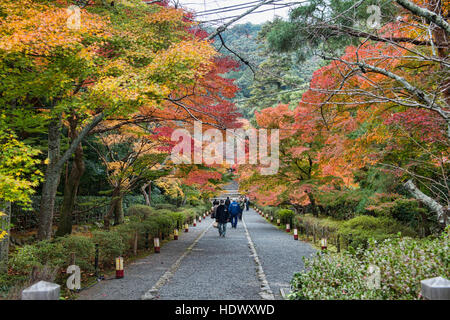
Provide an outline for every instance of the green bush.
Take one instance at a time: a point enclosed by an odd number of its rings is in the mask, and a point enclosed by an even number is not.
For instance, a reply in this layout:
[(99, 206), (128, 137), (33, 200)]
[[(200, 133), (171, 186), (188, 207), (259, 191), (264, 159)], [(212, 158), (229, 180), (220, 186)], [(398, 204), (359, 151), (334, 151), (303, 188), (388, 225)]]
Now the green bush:
[(128, 216), (136, 216), (142, 219), (144, 219), (151, 215), (156, 210), (151, 207), (146, 205), (142, 205), (138, 204), (139, 205), (134, 205), (129, 208), (128, 211)]
[(181, 211), (185, 216), (186, 218), (186, 221), (191, 221), (198, 216), (198, 215), (197, 211), (193, 208), (187, 208)]
[(335, 255), (325, 254), (327, 255), (318, 254), (315, 258), (304, 260), (306, 272), (300, 273), (296, 273), (291, 281), (292, 293), (287, 296), (292, 300), (338, 300), (361, 299), (376, 299), (380, 296), (378, 292), (369, 288), (365, 279), (367, 272), (367, 266), (361, 261), (349, 254)]
[(280, 219), (282, 223), (289, 223), (290, 220), (293, 219), (295, 215), (294, 211), (287, 209), (279, 209), (277, 212), (277, 218), (279, 218)]
[(416, 236), (415, 232), (409, 228), (401, 224), (397, 221), (391, 218), (383, 217), (359, 216), (342, 223), (338, 232), (346, 241), (350, 240), (350, 233), (351, 235), (351, 239), (352, 247), (360, 247), (358, 246), (366, 247), (370, 238), (380, 241), (395, 236), (399, 233), (404, 236)]
[(404, 198), (396, 194), (378, 194), (371, 198), (371, 204), (366, 207), (366, 212), (381, 217), (390, 217), (395, 219), (414, 228), (418, 228), (418, 218), (424, 216), (428, 216), (428, 210), (424, 208), (421, 208), (419, 201), (415, 199)]
[(176, 221), (171, 217), (172, 212), (168, 211), (169, 212), (165, 212), (161, 210), (158, 215), (157, 214), (154, 218), (157, 224), (160, 231), (165, 233), (169, 233), (174, 229), (176, 225)]
[(276, 216), (277, 214), (278, 209), (277, 207), (267, 206), (268, 207), (263, 207), (261, 211), (265, 214), (273, 215)]
[(125, 253), (126, 246), (121, 237), (119, 233), (112, 231), (102, 231), (98, 230), (93, 232), (93, 242), (99, 245), (99, 262), (105, 266), (114, 264), (115, 258)]
[(185, 214), (182, 212), (171, 212), (169, 215), (172, 221), (173, 221), (173, 225), (176, 226), (182, 227), (184, 222), (185, 222), (186, 218)]
[(170, 210), (174, 211), (177, 210), (177, 206), (169, 203), (160, 203), (162, 204), (158, 204), (154, 205), (154, 208), (158, 210), (163, 209)]
[[(450, 278), (450, 259), (448, 254), (449, 242), (449, 227), (440, 238), (434, 239), (429, 238), (423, 239), (402, 238), (388, 239), (380, 243), (371, 240), (367, 250), (357, 250), (356, 256), (348, 253), (338, 254), (320, 254), (312, 259), (305, 259), (305, 272), (295, 274), (291, 283), (293, 291), (289, 296), (290, 299), (392, 299), (399, 300), (420, 298), (420, 281), (429, 278), (440, 276)], [(377, 266), (380, 271), (380, 285), (377, 289), (369, 287), (366, 281), (368, 274), (367, 270), (369, 265)]]
[(56, 241), (62, 245), (67, 256), (66, 261), (68, 265), (69, 261), (71, 252), (75, 253), (75, 264), (79, 266), (82, 270), (89, 271), (93, 271), (93, 259), (95, 251), (95, 246), (91, 238), (83, 236), (72, 235), (68, 235), (57, 239)]
[(20, 248), (18, 248), (9, 261), (10, 266), (13, 270), (22, 274), (29, 273), (33, 267), (43, 267), (44, 265), (48, 265), (52, 267), (61, 267), (67, 262), (68, 255), (63, 246), (60, 242), (53, 242), (49, 240), (44, 240), (31, 245), (26, 245)]
[(316, 193), (317, 203), (320, 206), (327, 216), (330, 216), (334, 218), (343, 220), (351, 218), (354, 216), (355, 212), (358, 212), (361, 203), (365, 202), (368, 196), (367, 190), (356, 189), (358, 190), (338, 190)]

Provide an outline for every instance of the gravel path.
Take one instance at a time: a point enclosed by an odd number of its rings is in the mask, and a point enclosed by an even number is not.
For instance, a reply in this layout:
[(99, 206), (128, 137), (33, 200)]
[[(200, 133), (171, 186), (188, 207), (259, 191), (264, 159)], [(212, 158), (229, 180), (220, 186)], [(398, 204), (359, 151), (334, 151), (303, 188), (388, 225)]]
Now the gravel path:
[[(219, 237), (217, 229), (211, 226), (213, 220), (208, 217), (195, 227), (191, 226), (188, 233), (181, 233), (179, 240), (166, 243), (162, 246), (160, 254), (153, 254), (125, 267), (125, 278), (116, 280), (103, 281), (91, 288), (81, 292), (79, 299), (109, 300), (114, 299), (130, 299), (135, 300), (143, 298), (175, 300), (219, 299), (238, 300), (259, 300), (263, 296), (267, 299), (281, 299), (280, 288), (287, 288), (294, 272), (301, 271), (303, 266), (301, 257), (315, 252), (309, 244), (293, 240), (293, 236), (280, 230), (268, 223), (254, 211), (244, 211), (245, 225), (240, 221), (236, 230), (227, 225), (227, 233), (225, 238)], [(246, 233), (246, 227), (258, 257), (253, 256)], [(273, 295), (261, 295), (262, 285), (270, 294), (270, 288)], [(255, 259), (263, 267), (258, 269)]]
[(315, 250), (310, 244), (299, 240), (297, 241), (293, 239), (293, 235), (284, 232), (268, 222), (251, 208), (249, 211), (244, 211), (243, 216), (259, 257), (263, 269), (272, 291), (276, 299), (281, 299), (280, 288), (283, 288), (286, 293), (289, 291), (290, 281), (294, 273), (302, 271), (303, 267), (302, 257), (314, 254)]
[(195, 240), (212, 222), (211, 218), (207, 216), (206, 221), (198, 222), (196, 227), (190, 226), (187, 234), (184, 230), (180, 230), (179, 240), (173, 240), (162, 245), (160, 254), (152, 254), (129, 265), (125, 265), (125, 277), (121, 279), (115, 279), (100, 282), (91, 288), (81, 292), (78, 299), (101, 300), (139, 300), (160, 278), (177, 260)]

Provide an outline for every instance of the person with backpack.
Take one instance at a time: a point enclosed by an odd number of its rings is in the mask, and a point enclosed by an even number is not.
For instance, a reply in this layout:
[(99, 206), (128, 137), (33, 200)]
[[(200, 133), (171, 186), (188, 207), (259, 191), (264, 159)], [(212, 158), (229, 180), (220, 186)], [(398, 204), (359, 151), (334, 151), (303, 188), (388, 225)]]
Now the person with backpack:
[(240, 212), (238, 216), (240, 221), (242, 220), (242, 216), (245, 206), (244, 198), (241, 198), (240, 201), (239, 205), (240, 207)]
[(220, 203), (216, 210), (216, 221), (218, 224), (219, 236), (224, 237), (225, 237), (226, 231), (226, 225), (229, 219), (229, 214), (225, 207), (224, 202), (224, 200), (220, 200)]
[(213, 208), (211, 216), (212, 219), (216, 218), (216, 212), (219, 205), (220, 204), (218, 200), (216, 198), (213, 203)]
[(233, 199), (233, 200), (229, 206), (228, 209), (229, 215), (231, 216), (231, 220), (232, 228), (237, 228), (237, 223), (238, 217), (241, 211), (241, 208), (237, 202), (236, 199)]
[(227, 199), (225, 201), (225, 206), (228, 211), (228, 208), (231, 202), (229, 197), (227, 197)]

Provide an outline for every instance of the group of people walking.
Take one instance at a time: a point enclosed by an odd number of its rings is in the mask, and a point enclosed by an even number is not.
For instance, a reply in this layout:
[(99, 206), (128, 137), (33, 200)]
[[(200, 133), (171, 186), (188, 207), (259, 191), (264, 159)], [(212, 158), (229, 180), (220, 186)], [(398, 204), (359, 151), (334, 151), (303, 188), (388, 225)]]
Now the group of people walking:
[(214, 200), (213, 205), (213, 211), (212, 218), (216, 218), (217, 227), (219, 232), (219, 236), (225, 237), (226, 231), (226, 226), (228, 222), (231, 222), (232, 228), (237, 228), (238, 220), (242, 220), (242, 214), (245, 208), (248, 212), (250, 202), (248, 196), (240, 197), (238, 204), (238, 199), (229, 200), (231, 199), (228, 196), (226, 200)]

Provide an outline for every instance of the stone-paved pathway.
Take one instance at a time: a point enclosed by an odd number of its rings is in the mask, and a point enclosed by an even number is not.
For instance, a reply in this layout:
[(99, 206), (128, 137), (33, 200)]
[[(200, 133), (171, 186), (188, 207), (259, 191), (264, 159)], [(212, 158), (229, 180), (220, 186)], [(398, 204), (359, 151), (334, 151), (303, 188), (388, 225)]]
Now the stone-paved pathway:
[(243, 221), (239, 221), (237, 229), (232, 229), (228, 223), (226, 238), (219, 237), (217, 229), (212, 227), (212, 220), (209, 216), (195, 227), (191, 226), (188, 233), (181, 233), (179, 240), (169, 242), (162, 246), (160, 254), (153, 254), (125, 267), (125, 275), (123, 279), (103, 281), (91, 288), (81, 292), (78, 299), (185, 299), (189, 300), (206, 299), (250, 300), (269, 299), (281, 299), (280, 288), (287, 288), (294, 272), (302, 271), (303, 265), (301, 257), (311, 255), (315, 251), (309, 244), (293, 240), (293, 236), (282, 231), (267, 222), (252, 209), (243, 214)]

